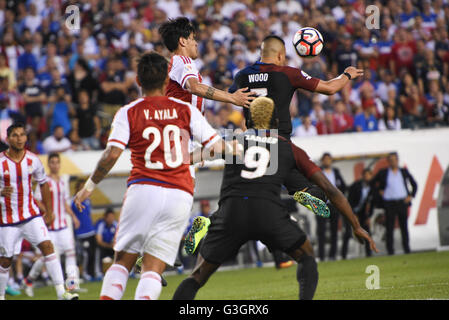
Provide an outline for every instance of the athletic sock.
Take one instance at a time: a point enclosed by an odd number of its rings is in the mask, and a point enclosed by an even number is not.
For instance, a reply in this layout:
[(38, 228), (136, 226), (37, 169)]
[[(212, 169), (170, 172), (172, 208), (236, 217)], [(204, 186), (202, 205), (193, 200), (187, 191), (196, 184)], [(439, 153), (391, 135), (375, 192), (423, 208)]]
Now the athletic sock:
[(9, 266), (8, 268), (4, 268), (0, 266), (0, 299), (4, 300), (5, 294), (6, 289), (9, 277)]
[(135, 296), (135, 300), (157, 300), (159, 297), (162, 289), (161, 280), (161, 276), (157, 273), (153, 271), (147, 271), (141, 275), (136, 291)]
[(117, 264), (113, 264), (106, 273), (104, 278), (100, 296), (100, 300), (120, 300), (125, 292), (127, 281), (129, 276), (129, 272), (124, 266)]
[(314, 257), (307, 255), (303, 256), (298, 264), (297, 271), (297, 279), (299, 283), (300, 290), (299, 295), (299, 300), (312, 300), (317, 286), (318, 280), (318, 273), (317, 264)]
[(47, 271), (49, 274), (55, 288), (58, 299), (60, 299), (64, 293), (65, 291), (64, 284), (64, 280), (62, 268), (60, 262), (56, 253), (53, 253), (49, 255), (44, 257), (45, 264)]
[(36, 280), (41, 272), (43, 268), (44, 264), (44, 257), (40, 257), (40, 258), (36, 260), (33, 264), (29, 273), (27, 277), (27, 280), (31, 281), (31, 282)]
[(181, 282), (174, 294), (172, 300), (194, 300), (195, 297), (198, 290), (200, 289), (201, 285), (193, 278), (189, 277)]
[(65, 264), (65, 269), (67, 277), (67, 279), (76, 282), (74, 283), (79, 283), (79, 271), (78, 267), (76, 263), (76, 256), (74, 251), (73, 250), (69, 250), (65, 252), (65, 259), (66, 257)]

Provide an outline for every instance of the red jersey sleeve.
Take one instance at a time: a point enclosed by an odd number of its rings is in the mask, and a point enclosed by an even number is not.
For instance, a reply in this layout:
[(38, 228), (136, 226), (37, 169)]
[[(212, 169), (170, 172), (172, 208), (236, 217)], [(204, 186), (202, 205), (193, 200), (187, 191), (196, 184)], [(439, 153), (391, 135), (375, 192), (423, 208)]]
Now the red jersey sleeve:
[(316, 88), (320, 80), (320, 79), (312, 77), (305, 72), (300, 69), (289, 67), (288, 66), (288, 71), (287, 73), (289, 77), (291, 83), (293, 87), (298, 89), (299, 88), (304, 89), (310, 91), (315, 91)]
[(316, 172), (322, 170), (312, 161), (311, 161), (309, 157), (305, 151), (295, 145), (290, 141), (289, 143), (290, 143), (298, 169), (308, 178), (309, 178)]

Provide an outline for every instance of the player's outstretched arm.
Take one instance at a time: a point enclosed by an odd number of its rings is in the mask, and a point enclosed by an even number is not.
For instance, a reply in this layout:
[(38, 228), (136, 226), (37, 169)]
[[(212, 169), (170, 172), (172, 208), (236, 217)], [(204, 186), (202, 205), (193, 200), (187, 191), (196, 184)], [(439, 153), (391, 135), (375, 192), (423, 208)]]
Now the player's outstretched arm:
[(237, 140), (234, 140), (230, 142), (227, 142), (221, 139), (208, 148), (198, 148), (193, 151), (190, 155), (190, 164), (194, 164), (202, 162), (206, 160), (213, 160), (223, 158), (227, 155), (230, 155), (239, 157), (243, 157), (243, 147), (239, 144)]
[(336, 93), (342, 89), (345, 85), (349, 83), (350, 80), (355, 79), (363, 74), (363, 69), (357, 69), (354, 67), (347, 67), (344, 71), (344, 73), (337, 77), (328, 81), (320, 80), (314, 92), (323, 93), (321, 94), (331, 95)]
[(186, 81), (186, 88), (189, 92), (193, 94), (207, 99), (219, 101), (233, 104), (239, 106), (245, 107), (249, 107), (252, 100), (254, 100), (254, 93), (250, 92), (245, 92), (249, 88), (244, 88), (240, 89), (233, 93), (229, 93), (209, 86), (201, 83), (196, 78), (192, 77)]
[(96, 186), (109, 172), (116, 162), (120, 156), (123, 150), (117, 147), (113, 146), (108, 146), (104, 151), (101, 158), (97, 164), (95, 171), (94, 171), (86, 182), (84, 186), (76, 195), (74, 199), (75, 204), (78, 210), (82, 211), (85, 207), (81, 203), (88, 198), (92, 193)]
[(352, 226), (353, 232), (358, 241), (362, 243), (366, 240), (370, 245), (371, 249), (376, 252), (378, 252), (377, 248), (374, 242), (367, 232), (360, 226), (359, 222), (350, 205), (346, 198), (340, 190), (331, 184), (331, 183), (321, 171), (316, 171), (310, 178), (310, 180), (321, 188), (326, 194), (329, 199), (336, 208), (342, 213)]

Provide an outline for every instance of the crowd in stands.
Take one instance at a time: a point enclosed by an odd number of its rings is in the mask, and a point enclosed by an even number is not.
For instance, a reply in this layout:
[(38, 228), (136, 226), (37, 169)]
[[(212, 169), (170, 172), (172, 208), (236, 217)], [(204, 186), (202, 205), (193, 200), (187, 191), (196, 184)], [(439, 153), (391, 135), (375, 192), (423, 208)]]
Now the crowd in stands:
[[(295, 137), (358, 131), (368, 131), (445, 126), (449, 124), (449, 39), (448, 34), (449, 0), (423, 1), (401, 0), (368, 1), (362, 0), (238, 0), (22, 0), (14, 1), (0, 0), (0, 139), (4, 143), (7, 125), (19, 119), (28, 123), (29, 150), (38, 153), (100, 149), (106, 145), (111, 120), (118, 108), (138, 97), (141, 92), (135, 82), (137, 57), (144, 51), (154, 50), (168, 57), (169, 53), (161, 42), (158, 27), (165, 20), (183, 15), (196, 24), (200, 57), (195, 61), (205, 83), (224, 90), (230, 86), (237, 71), (259, 59), (259, 44), (267, 34), (277, 34), (285, 40), (289, 65), (301, 68), (310, 75), (324, 80), (338, 76), (349, 64), (365, 70), (364, 76), (354, 81), (341, 92), (330, 97), (299, 90), (290, 107)], [(301, 59), (296, 55), (291, 40), (298, 29), (305, 26), (315, 27), (323, 34), (325, 41), (323, 52), (316, 58)], [(227, 104), (206, 101), (206, 117), (216, 129), (243, 127), (242, 109)], [(380, 15), (380, 29), (370, 29), (365, 27), (365, 8), (371, 4), (378, 6)], [(77, 5), (80, 11), (80, 29), (68, 28), (66, 9), (69, 5)]]

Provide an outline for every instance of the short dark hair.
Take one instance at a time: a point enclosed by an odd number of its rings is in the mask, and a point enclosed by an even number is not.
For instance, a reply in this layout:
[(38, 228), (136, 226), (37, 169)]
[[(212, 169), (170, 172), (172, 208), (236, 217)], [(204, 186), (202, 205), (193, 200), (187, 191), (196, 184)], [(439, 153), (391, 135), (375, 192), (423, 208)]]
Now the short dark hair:
[(161, 35), (163, 42), (167, 48), (171, 52), (175, 51), (178, 47), (179, 38), (183, 38), (187, 39), (191, 33), (195, 33), (195, 28), (188, 18), (184, 17), (180, 17), (175, 19), (171, 19), (163, 23), (159, 28), (159, 34)]
[(397, 152), (390, 152), (387, 157), (387, 158), (391, 158), (389, 157), (394, 156), (398, 159), (399, 157)]
[(18, 128), (23, 128), (26, 132), (26, 127), (25, 123), (21, 122), (16, 122), (12, 124), (7, 128), (7, 138), (8, 136), (9, 138), (13, 131), (14, 130)]
[(325, 157), (330, 157), (332, 160), (332, 157), (330, 153), (329, 152), (325, 152), (325, 154), (324, 152), (321, 158), (322, 161)]
[(274, 34), (271, 34), (267, 36), (263, 39), (262, 43), (263, 42), (264, 42), (270, 39), (275, 39), (279, 41), (285, 46), (285, 41), (280, 37)]
[(108, 207), (108, 209), (107, 207), (104, 213), (104, 217), (105, 217), (109, 214), (115, 214), (114, 209), (112, 207)]
[(55, 152), (50, 152), (52, 153), (49, 153), (47, 161), (49, 162), (52, 158), (56, 158), (60, 160), (60, 156), (59, 153)]
[(162, 87), (167, 76), (168, 68), (168, 62), (164, 57), (159, 54), (154, 52), (144, 54), (140, 59), (139, 58), (137, 76), (140, 84), (144, 90), (151, 90), (156, 89)]

